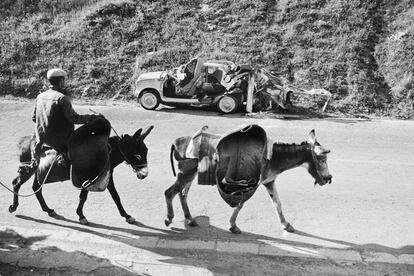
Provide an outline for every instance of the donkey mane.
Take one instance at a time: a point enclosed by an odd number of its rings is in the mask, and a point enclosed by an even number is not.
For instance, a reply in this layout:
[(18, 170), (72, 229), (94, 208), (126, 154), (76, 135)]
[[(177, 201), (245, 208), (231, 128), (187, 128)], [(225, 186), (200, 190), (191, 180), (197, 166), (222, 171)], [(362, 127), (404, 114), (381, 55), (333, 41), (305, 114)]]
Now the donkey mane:
[(279, 153), (283, 152), (288, 153), (292, 153), (309, 149), (310, 144), (307, 142), (305, 141), (299, 144), (293, 143), (289, 143), (277, 142), (273, 144), (273, 151), (275, 151)]

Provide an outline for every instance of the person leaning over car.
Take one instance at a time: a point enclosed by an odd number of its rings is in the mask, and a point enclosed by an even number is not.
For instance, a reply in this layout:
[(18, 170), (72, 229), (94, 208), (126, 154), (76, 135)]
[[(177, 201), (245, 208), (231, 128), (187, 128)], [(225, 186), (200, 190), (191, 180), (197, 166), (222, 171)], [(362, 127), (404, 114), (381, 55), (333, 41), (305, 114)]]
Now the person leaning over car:
[(65, 79), (67, 75), (65, 71), (58, 68), (47, 71), (47, 78), (50, 84), (48, 90), (39, 94), (36, 99), (35, 107), (33, 112), (32, 119), (35, 124), (34, 135), (31, 146), (31, 164), (19, 168), (29, 172), (35, 170), (39, 162), (42, 145), (46, 144), (59, 152), (66, 153), (68, 140), (74, 131), (74, 124), (84, 124), (102, 115), (96, 115), (92, 114), (82, 115), (76, 113), (72, 106), (69, 94), (65, 88)]

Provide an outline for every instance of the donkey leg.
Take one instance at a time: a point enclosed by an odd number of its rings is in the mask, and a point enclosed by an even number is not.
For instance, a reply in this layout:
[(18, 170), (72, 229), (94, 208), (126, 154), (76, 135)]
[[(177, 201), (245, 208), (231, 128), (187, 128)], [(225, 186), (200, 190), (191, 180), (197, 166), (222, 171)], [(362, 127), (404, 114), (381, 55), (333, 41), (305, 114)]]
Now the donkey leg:
[(184, 188), (179, 194), (179, 196), (182, 207), (186, 221), (190, 227), (198, 226), (198, 224), (192, 217), (187, 203), (187, 199), (188, 193), (192, 183), (193, 178), (191, 181), (186, 184)]
[(19, 170), (18, 175), (18, 176), (14, 178), (12, 182), (13, 186), (13, 190), (15, 194), (13, 196), (13, 204), (9, 206), (9, 211), (10, 213), (15, 212), (19, 204), (19, 198), (17, 195), (18, 191), (19, 193), (20, 187), (33, 175), (33, 171), (32, 173), (24, 173), (24, 172)]
[(18, 182), (16, 180), (16, 184), (14, 184), (16, 179), (18, 178), (18, 177), (13, 180), (13, 190), (15, 194), (13, 196), (13, 201), (12, 205), (10, 205), (8, 209), (10, 213), (13, 213), (17, 208), (19, 204), (19, 197), (17, 195), (19, 191), (21, 186), (24, 183)]
[(240, 229), (236, 224), (236, 220), (239, 213), (243, 206), (243, 204), (240, 204), (236, 207), (235, 207), (232, 215), (230, 219), (230, 224), (231, 226), (229, 230), (234, 234), (241, 234), (241, 230)]
[(171, 186), (164, 192), (167, 205), (167, 216), (164, 221), (166, 226), (170, 225), (174, 217), (174, 212), (172, 202), (175, 196), (180, 192), (180, 198), (182, 203), (182, 207), (185, 215), (191, 218), (186, 200), (186, 198), (181, 199), (184, 190), (188, 185), (188, 189), (196, 175), (196, 171), (193, 170), (189, 171), (180, 171), (177, 176), (177, 178), (173, 185)]
[(110, 194), (116, 205), (121, 216), (125, 218), (128, 223), (132, 224), (135, 222), (135, 218), (134, 218), (127, 213), (124, 209), (122, 204), (118, 193), (114, 185), (113, 179), (111, 175), (110, 181), (107, 188)]
[[(15, 212), (19, 204), (19, 197), (15, 194), (13, 196), (13, 201), (12, 205), (9, 206), (8, 211), (11, 213)], [(22, 184), (23, 183), (17, 183), (15, 186), (14, 184), (13, 191), (16, 193), (18, 193)]]
[(35, 193), (36, 191), (36, 197), (43, 211), (48, 213), (49, 216), (53, 217), (57, 216), (57, 214), (54, 210), (49, 208), (46, 203), (42, 194), (42, 190), (41, 186), (38, 181), (37, 175), (35, 174), (34, 182), (33, 183), (32, 188)]
[(273, 180), (273, 182), (266, 184), (264, 184), (270, 196), (277, 211), (279, 218), (280, 222), (285, 230), (288, 232), (294, 232), (295, 230), (291, 224), (287, 222), (283, 214), (282, 209), (282, 205), (277, 192), (275, 183)]
[[(173, 202), (174, 197), (183, 189), (184, 183), (179, 182), (179, 178), (177, 175), (177, 179), (174, 183), (174, 184), (169, 187), (164, 193), (167, 206), (167, 216), (164, 221), (166, 226), (168, 226), (171, 224), (174, 217)], [(180, 175), (181, 173), (177, 174)]]
[(88, 191), (86, 190), (81, 190), (79, 197), (79, 203), (76, 212), (78, 214), (79, 218), (79, 222), (84, 225), (86, 225), (89, 223), (85, 216), (84, 217), (83, 211), (83, 207), (85, 202), (86, 202), (88, 194)]

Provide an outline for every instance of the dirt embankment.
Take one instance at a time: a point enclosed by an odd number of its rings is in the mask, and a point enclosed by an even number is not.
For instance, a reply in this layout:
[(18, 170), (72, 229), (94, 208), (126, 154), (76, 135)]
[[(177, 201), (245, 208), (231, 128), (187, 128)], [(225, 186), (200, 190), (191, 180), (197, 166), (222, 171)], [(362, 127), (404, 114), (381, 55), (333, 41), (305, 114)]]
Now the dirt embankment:
[(44, 0), (25, 1), (3, 0), (0, 5), (1, 27), (0, 59), (0, 93), (29, 97), (33, 97), (43, 88), (46, 71), (53, 66), (64, 67), (69, 73), (68, 85), (80, 97), (104, 99), (115, 97), (130, 99), (135, 80), (141, 72), (171, 68), (187, 61), (192, 57), (199, 56), (211, 59), (225, 59), (269, 69), (289, 78), (293, 83), (308, 88), (324, 88), (334, 94), (330, 111), (385, 115), (401, 118), (414, 118), (413, 63), (414, 30), (411, 26), (413, 3), (408, 0), (402, 0), (389, 2), (361, 0), (275, 1), (262, 0), (236, 1), (223, 1), (201, 0), (193, 1), (79, 0), (64, 1)]

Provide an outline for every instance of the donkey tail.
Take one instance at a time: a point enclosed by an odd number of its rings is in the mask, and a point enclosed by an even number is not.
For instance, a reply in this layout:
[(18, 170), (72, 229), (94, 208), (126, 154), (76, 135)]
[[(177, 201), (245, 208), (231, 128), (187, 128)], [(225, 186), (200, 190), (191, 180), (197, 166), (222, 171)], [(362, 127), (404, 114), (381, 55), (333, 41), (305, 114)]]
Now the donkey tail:
[(176, 176), (176, 174), (174, 166), (174, 156), (173, 156), (175, 149), (175, 145), (173, 144), (171, 145), (170, 154), (170, 159), (172, 170), (174, 176)]

